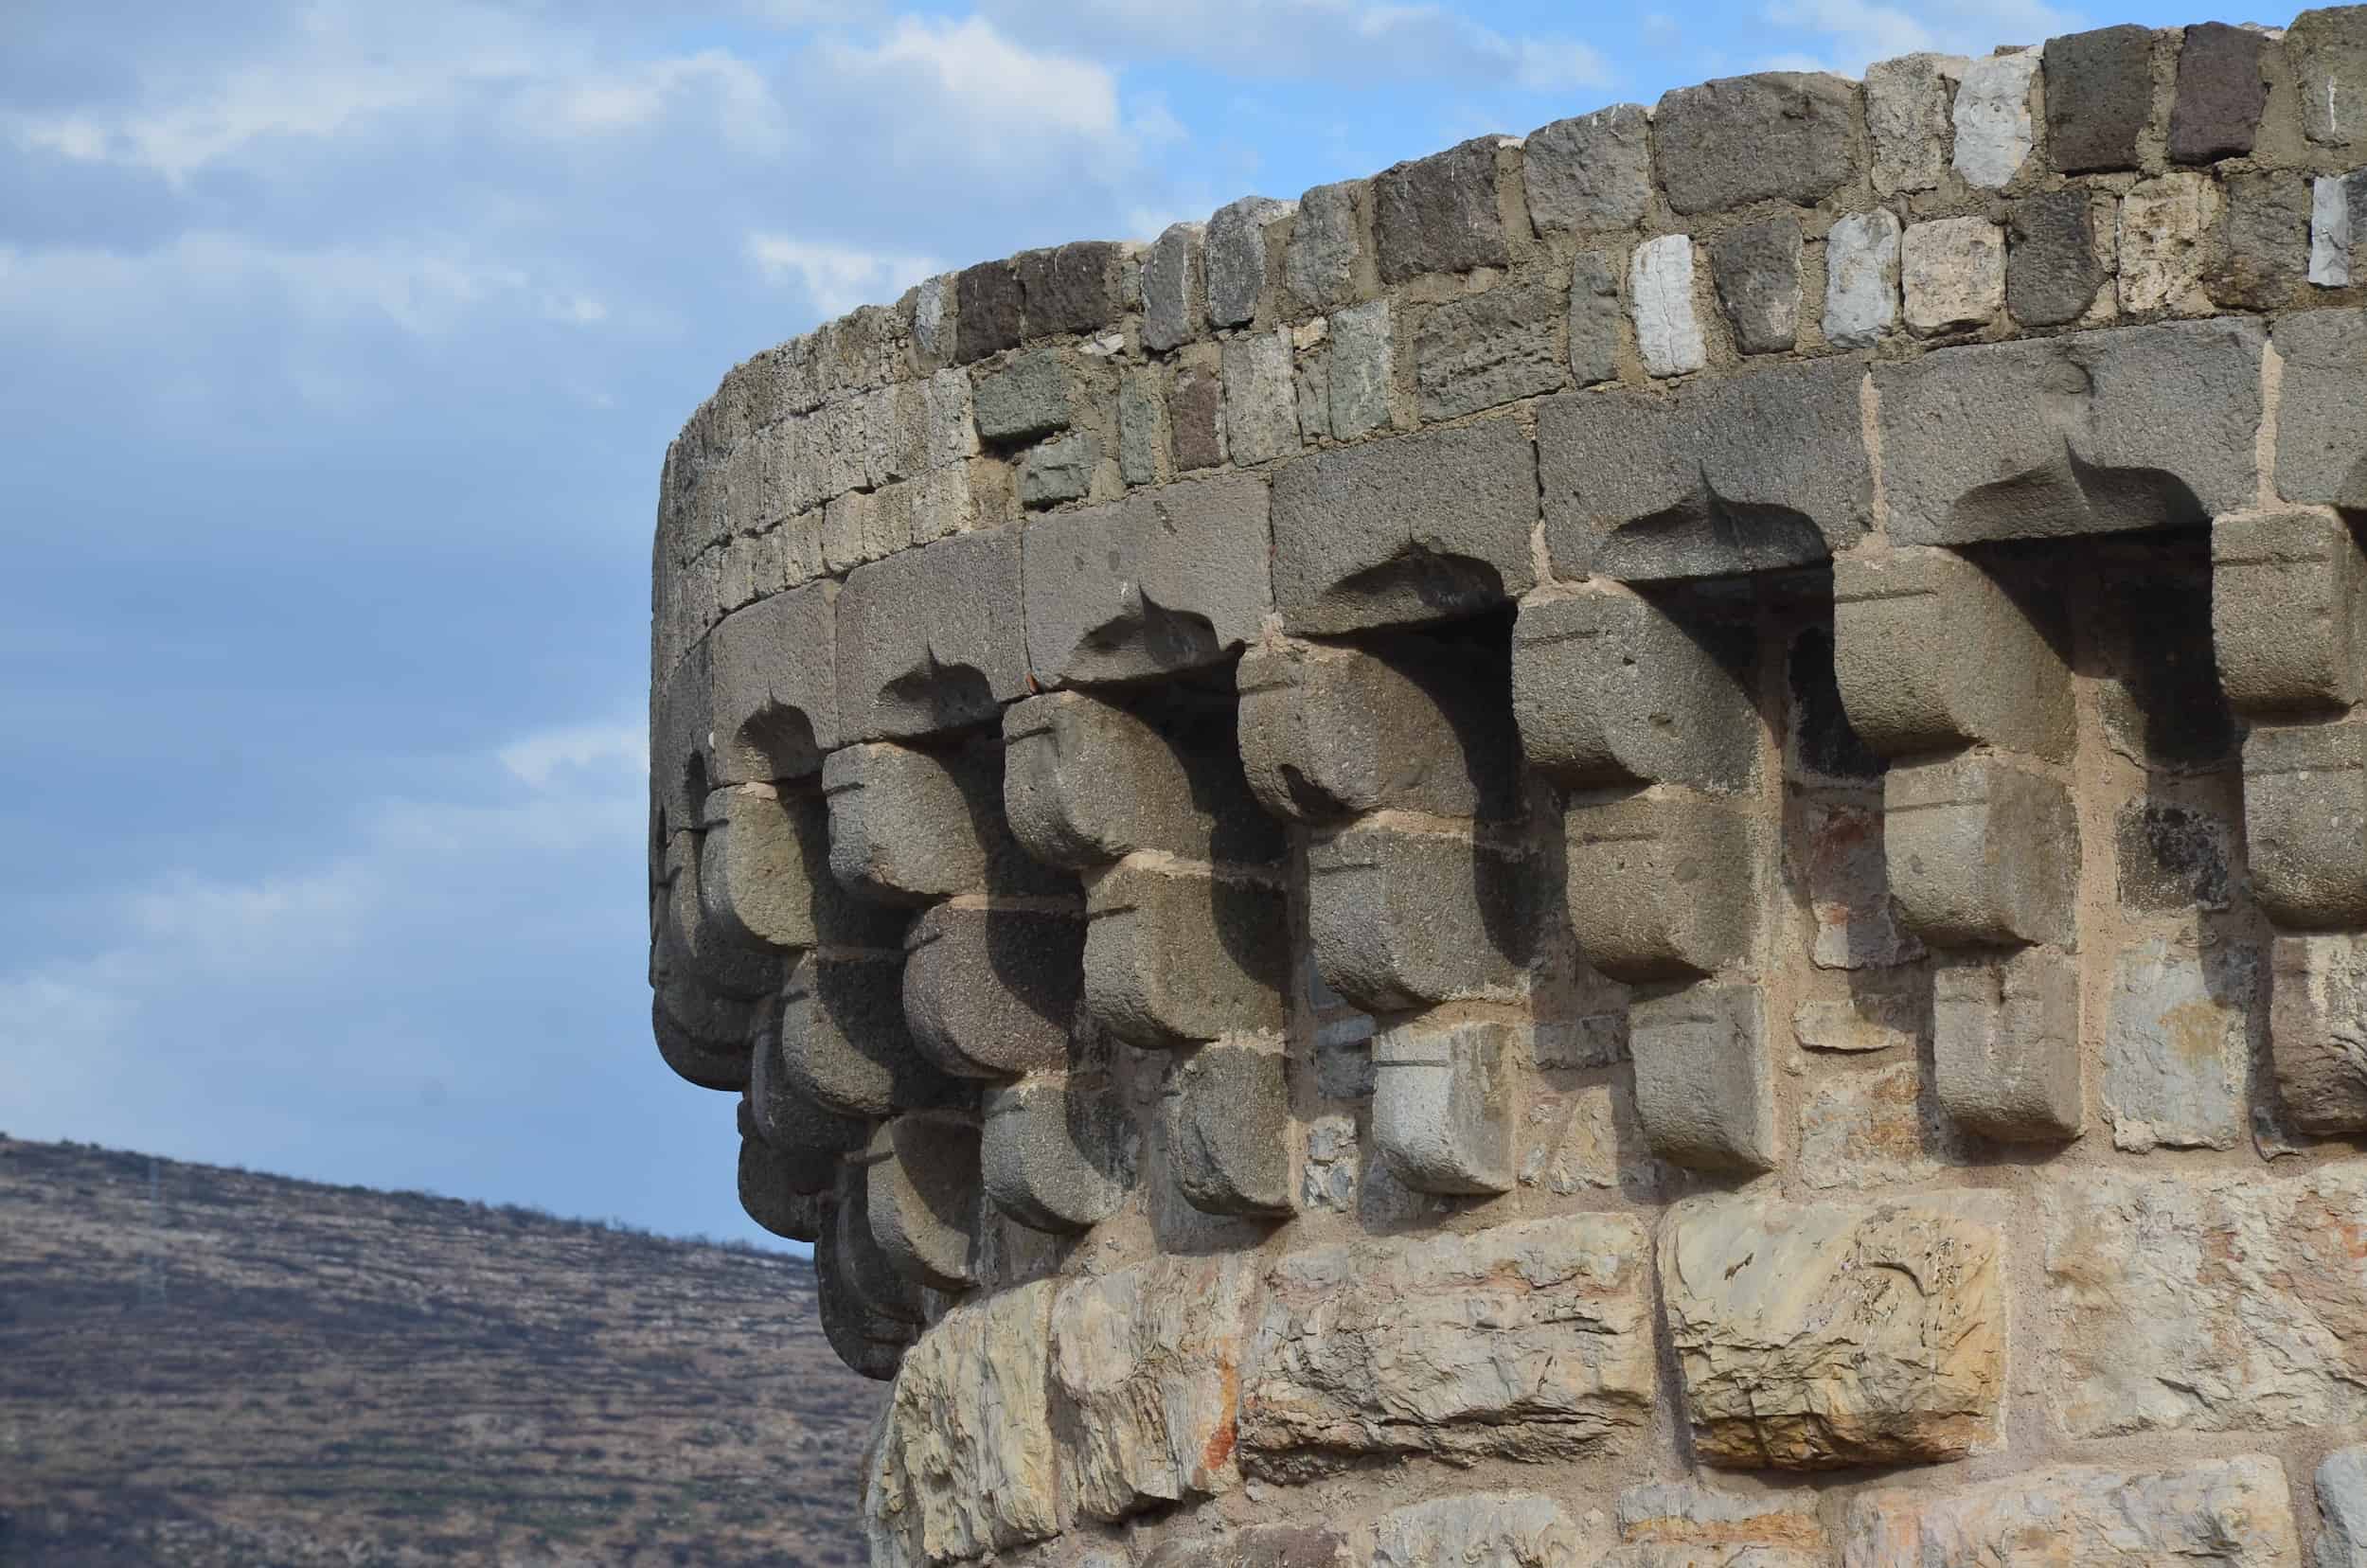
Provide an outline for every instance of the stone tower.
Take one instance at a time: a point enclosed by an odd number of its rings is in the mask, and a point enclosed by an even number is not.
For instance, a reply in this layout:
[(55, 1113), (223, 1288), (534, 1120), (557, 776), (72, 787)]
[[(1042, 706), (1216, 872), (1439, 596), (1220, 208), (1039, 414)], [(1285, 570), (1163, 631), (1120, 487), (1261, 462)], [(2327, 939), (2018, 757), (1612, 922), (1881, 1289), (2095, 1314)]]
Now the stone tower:
[(851, 1365), (895, 1383), (862, 1501), (879, 1565), (1798, 1565), (2367, 1563), (2367, 570), (2352, 524), (2367, 491), (2367, 7), (2262, 27), (2111, 27), (1993, 55), (1717, 80), (1172, 227), (1148, 245), (1082, 242), (968, 267), (737, 366), (667, 454), (654, 555), (651, 872), (656, 1037), (677, 1073), (738, 1096), (739, 1187), (760, 1223), (814, 1245), (828, 1337)]

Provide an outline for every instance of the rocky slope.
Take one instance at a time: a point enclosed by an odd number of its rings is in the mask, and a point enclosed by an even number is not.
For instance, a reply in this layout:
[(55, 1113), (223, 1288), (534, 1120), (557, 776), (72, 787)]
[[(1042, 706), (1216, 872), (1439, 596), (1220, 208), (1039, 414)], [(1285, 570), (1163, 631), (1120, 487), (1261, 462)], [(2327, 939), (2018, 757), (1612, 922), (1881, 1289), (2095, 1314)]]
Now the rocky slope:
[(811, 1269), (794, 1256), (656, 1238), (518, 1209), (300, 1182), (80, 1147), (0, 1139), (0, 1563), (99, 1565), (401, 1564), (827, 1564), (861, 1562), (854, 1476), (879, 1394), (830, 1355), (814, 1316)]

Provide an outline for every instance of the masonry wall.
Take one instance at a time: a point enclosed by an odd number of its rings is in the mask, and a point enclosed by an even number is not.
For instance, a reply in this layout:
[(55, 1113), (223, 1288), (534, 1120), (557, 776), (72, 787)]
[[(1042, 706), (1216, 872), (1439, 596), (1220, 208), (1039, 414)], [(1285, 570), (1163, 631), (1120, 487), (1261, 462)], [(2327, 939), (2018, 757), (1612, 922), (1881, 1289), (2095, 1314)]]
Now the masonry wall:
[(676, 1072), (739, 1097), (739, 1185), (752, 1216), (815, 1247), (826, 1329), (851, 1365), (897, 1382), (863, 1499), (877, 1562), (1125, 1565), (2367, 1562), (2367, 582), (2353, 514), (2367, 502), (2367, 7), (2305, 12), (2288, 29), (2113, 27), (1992, 56), (1714, 81), (1173, 227), (1149, 245), (1088, 242), (978, 264), (736, 367), (667, 454), (653, 569), (651, 884), (656, 1036)]

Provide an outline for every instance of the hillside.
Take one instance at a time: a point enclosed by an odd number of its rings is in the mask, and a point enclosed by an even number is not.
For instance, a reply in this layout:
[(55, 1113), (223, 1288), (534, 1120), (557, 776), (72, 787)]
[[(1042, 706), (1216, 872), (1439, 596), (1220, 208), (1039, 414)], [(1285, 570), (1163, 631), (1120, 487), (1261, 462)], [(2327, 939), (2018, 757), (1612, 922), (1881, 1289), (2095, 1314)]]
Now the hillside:
[(152, 1565), (601, 1564), (828, 1564), (862, 1562), (854, 1478), (879, 1391), (842, 1367), (821, 1338), (810, 1266), (789, 1256), (662, 1238), (523, 1211), (155, 1161), (137, 1155), (0, 1138), (0, 1564)]

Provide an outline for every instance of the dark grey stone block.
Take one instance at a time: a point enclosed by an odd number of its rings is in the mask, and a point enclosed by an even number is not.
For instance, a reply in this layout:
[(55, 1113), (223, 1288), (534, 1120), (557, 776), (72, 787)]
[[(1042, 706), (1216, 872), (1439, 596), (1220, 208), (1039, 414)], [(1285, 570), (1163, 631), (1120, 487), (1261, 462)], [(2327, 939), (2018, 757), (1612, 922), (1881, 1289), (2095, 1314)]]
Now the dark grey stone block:
[(1379, 1032), (1372, 1042), (1375, 1090), (1371, 1121), (1375, 1145), (1405, 1185), (1420, 1191), (1464, 1196), (1508, 1192), (1514, 1188), (1513, 1128), (1516, 1076), (1533, 1049), (1508, 1024), (1471, 1022), (1442, 1026), (1407, 1024)]
[(837, 720), (835, 604), (839, 585), (824, 580), (778, 594), (725, 616), (710, 634), (712, 783), (718, 785), (805, 777), (820, 770), (822, 757), (840, 743)]
[(1204, 237), (1208, 321), (1219, 328), (1245, 325), (1254, 320), (1267, 281), (1269, 229), (1292, 212), (1292, 205), (1264, 197), (1246, 197), (1221, 207), (1209, 219)]
[(1700, 984), (1633, 1001), (1629, 1012), (1629, 1053), (1634, 1065), (1636, 1113), (1646, 1145), (1656, 1157), (1693, 1169), (1749, 1173), (1773, 1167), (1776, 1149), (1771, 1049), (1765, 1038), (1762, 996), (1755, 986)]
[(1026, 332), (1031, 336), (1095, 333), (1117, 325), (1123, 313), (1120, 284), (1122, 266), (1130, 247), (1115, 241), (1081, 241), (1020, 254), (1011, 262), (1022, 288)]
[(2150, 116), (2152, 94), (2151, 63), (2155, 39), (2151, 30), (2135, 25), (2124, 25), (2049, 39), (2043, 51), (2047, 127), (2052, 159), (2057, 172), (2072, 173), (2137, 168), (2138, 143)]
[(1762, 728), (1745, 677), (1750, 662), (1750, 634), (1680, 621), (1656, 603), (1633, 595), (1597, 593), (1524, 601), (1513, 635), (1512, 694), (1524, 750), (1532, 765), (1567, 783), (1669, 782), (1733, 792), (1747, 788), (1755, 774)]
[(1534, 946), (1534, 866), (1518, 851), (1466, 835), (1358, 824), (1315, 838), (1308, 850), (1309, 938), (1320, 974), (1330, 988), (1358, 1007), (1376, 1012), (1402, 1012), (1457, 999), (1509, 999), (1522, 992)]
[(2367, 149), (2367, 5), (2305, 9), (2288, 26), (2283, 45), (2294, 63), (2305, 133), (2309, 141), (2337, 151), (2357, 152)]
[(1935, 947), (2004, 946), (2067, 941), (2073, 935), (2073, 905), (2081, 856), (2071, 795), (2060, 783), (1989, 757), (1967, 756), (1891, 768), (1884, 781), (1884, 830), (1892, 893), (1900, 923)]
[(1305, 306), (1325, 310), (1353, 302), (1367, 270), (1362, 234), (1371, 189), (1368, 181), (1345, 181), (1315, 187), (1301, 195), (1285, 258), (1285, 280), (1292, 295)]
[(1083, 978), (1085, 927), (1082, 909), (1000, 908), (959, 904), (932, 907), (912, 923), (903, 979), (903, 1005), (914, 1040), (938, 1067), (953, 1076), (1000, 1078), (1065, 1066)]
[(1024, 318), (1023, 296), (1017, 274), (1006, 259), (979, 263), (960, 271), (955, 276), (955, 360), (965, 365), (1017, 346), (1022, 339)]
[(1802, 231), (1798, 221), (1787, 215), (1746, 224), (1719, 235), (1709, 243), (1711, 266), (1719, 304), (1734, 332), (1737, 347), (1745, 354), (1789, 351), (1795, 346), (1801, 297)]
[(1693, 980), (1744, 961), (1757, 931), (1757, 847), (1753, 824), (1742, 811), (1692, 792), (1663, 787), (1615, 799), (1573, 801), (1564, 813), (1565, 901), (1573, 933), (1585, 962), (1622, 981)]
[(1498, 164), (1499, 137), (1481, 136), (1423, 159), (1397, 164), (1372, 179), (1379, 273), (1383, 283), (1399, 283), (1423, 274), (1466, 272), (1480, 266), (1504, 266), (1510, 256), (1499, 208)]
[(2060, 949), (2040, 947), (2007, 953), (1963, 956), (1934, 966), (1932, 1093), (1953, 1123), (1984, 1138), (2016, 1143), (2065, 1141), (2079, 1135), (2083, 1120), (2079, 980), (2076, 962)]
[(2054, 326), (2075, 321), (2088, 312), (2109, 274), (2102, 259), (2094, 198), (2085, 188), (2070, 187), (2017, 200), (2010, 211), (2006, 302), (2016, 320), (2025, 326)]
[(1067, 429), (1076, 416), (1078, 393), (1070, 358), (1063, 350), (1048, 347), (1030, 350), (997, 369), (977, 377), (973, 394), (973, 414), (979, 437), (987, 442), (1006, 444), (1024, 441)]
[(1569, 303), (1569, 359), (1574, 383), (1582, 387), (1617, 379), (1623, 313), (1619, 296), (1618, 274), (1608, 258), (1599, 252), (1581, 252), (1575, 259)]
[(2302, 293), (2308, 275), (2312, 242), (2313, 199), (2312, 183), (2287, 173), (2251, 171), (2228, 174), (2222, 181), (2222, 205), (2206, 280), (2212, 298), (2219, 304), (2274, 310)]
[(1293, 1156), (1286, 1059), (1279, 1053), (1243, 1044), (1206, 1044), (1173, 1068), (1165, 1091), (1164, 1119), (1167, 1162), (1186, 1203), (1207, 1214), (1285, 1217), (1292, 1212)]
[(1779, 72), (1715, 80), (1671, 91), (1661, 98), (1654, 120), (1654, 136), (1663, 188), (1670, 206), (1681, 215), (1716, 211), (1771, 198), (1810, 205), (1857, 176), (1852, 126), (1857, 87), (1842, 78), (1821, 74)]
[(2282, 927), (2306, 929), (2367, 927), (2367, 726), (2353, 722), (2316, 724), (2256, 725), (2243, 743), (2245, 829), (2254, 897), (2270, 919)]
[(2192, 166), (2251, 153), (2269, 92), (2265, 62), (2272, 42), (2257, 30), (2209, 22), (2186, 27), (2180, 52), (2167, 151), (2172, 161)]
[(2349, 509), (2367, 508), (2367, 312), (2347, 309), (2296, 312), (2278, 321), (2273, 340), (2285, 362), (2279, 412), (2275, 479), (2277, 492), (2287, 502), (2333, 506)]
[(1197, 337), (1206, 317), (1203, 224), (1177, 223), (1164, 230), (1146, 254), (1143, 272), (1144, 317), (1141, 332), (1145, 347), (1163, 353)]
[(840, 725), (847, 740), (918, 735), (999, 721), (1000, 704), (1023, 693), (1026, 680), (1020, 539), (1015, 530), (952, 537), (856, 568), (837, 601)]
[(1556, 326), (1565, 303), (1560, 291), (1541, 281), (1509, 284), (1432, 308), (1423, 318), (1415, 337), (1416, 387), (1421, 416), (1425, 420), (1444, 420), (1560, 388), (1566, 381)]
[(1111, 1035), (1146, 1049), (1173, 1049), (1232, 1033), (1280, 1028), (1284, 1021), (1289, 946), (1287, 903), (1280, 887), (1202, 869), (1157, 856), (1139, 856), (1088, 875), (1083, 990), (1088, 1013)]
[(810, 1190), (793, 1187), (784, 1176), (785, 1162), (781, 1154), (756, 1137), (741, 1136), (737, 1170), (738, 1192), (742, 1210), (756, 1225), (785, 1239), (813, 1244), (820, 1239), (827, 1221), (828, 1205)]
[(1177, 366), (1169, 408), (1175, 467), (1180, 473), (1219, 467), (1224, 460), (1221, 428), (1222, 392), (1220, 375), (1214, 365), (1184, 365)]
[(1538, 234), (1625, 229), (1643, 221), (1651, 198), (1650, 114), (1642, 105), (1620, 104), (1540, 127), (1524, 138), (1523, 171), (1531, 223)]
[(2230, 704), (2248, 712), (2340, 712), (2363, 695), (2361, 659), (2367, 656), (2367, 561), (2346, 519), (2332, 512), (2298, 511), (2222, 519), (2214, 526), (2211, 608), (2214, 650), (2220, 684)]
[(901, 953), (820, 956), (810, 952), (792, 969), (782, 991), (781, 1059), (788, 1086), (824, 1108), (845, 1116), (879, 1118), (908, 1109), (960, 1107), (975, 1103), (975, 1085), (950, 1078), (921, 1053), (906, 1026), (901, 995)]
[(977, 1282), (976, 1256), (981, 1217), (980, 1134), (976, 1123), (965, 1117), (924, 1114), (899, 1115), (875, 1130), (864, 1158), (867, 1217), (874, 1239), (893, 1268), (918, 1284), (940, 1291), (963, 1291)]

